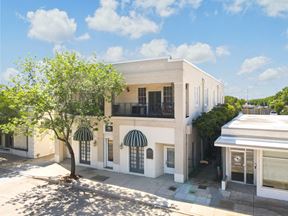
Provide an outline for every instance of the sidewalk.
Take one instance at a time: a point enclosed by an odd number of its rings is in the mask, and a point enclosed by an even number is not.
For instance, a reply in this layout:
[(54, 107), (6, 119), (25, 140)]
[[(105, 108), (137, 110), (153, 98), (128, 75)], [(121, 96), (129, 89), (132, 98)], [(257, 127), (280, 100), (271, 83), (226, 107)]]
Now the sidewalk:
[[(103, 183), (141, 191), (158, 196), (172, 200), (183, 201), (179, 203), (187, 202), (199, 206), (195, 211), (208, 206), (213, 207), (219, 210), (222, 209), (249, 215), (258, 215), (260, 216), (265, 215), (286, 216), (288, 211), (288, 202), (265, 198), (257, 197), (255, 191), (255, 187), (245, 185), (233, 184), (229, 184), (227, 190), (225, 191), (220, 190), (217, 184), (197, 179), (192, 179), (186, 183), (182, 184), (174, 182), (172, 175), (164, 175), (157, 178), (150, 178), (101, 170), (85, 167), (77, 166), (76, 171), (84, 178)], [(61, 165), (69, 169), (69, 160), (65, 160)]]
[[(172, 215), (213, 215), (218, 216), (229, 215), (233, 216), (240, 215), (245, 215), (243, 214), (237, 213), (206, 206), (182, 202), (165, 198), (158, 196), (145, 192), (128, 188), (95, 181), (88, 179), (84, 178), (80, 178), (80, 179), (71, 183), (64, 183), (71, 186), (76, 189), (85, 191), (90, 192), (94, 192), (97, 194), (114, 198), (118, 199), (122, 199), (142, 204), (160, 208), (166, 208), (174, 214)], [(28, 176), (33, 176), (38, 179), (38, 178), (42, 179), (51, 183), (57, 184), (60, 182), (55, 178), (49, 178), (43, 177), (47, 174), (51, 175), (55, 177), (62, 173), (63, 175), (67, 174), (67, 170), (57, 164), (53, 164), (43, 168), (33, 169), (28, 171), (22, 172), (23, 175)], [(92, 173), (86, 171), (92, 171), (92, 169), (87, 170), (87, 168), (78, 173), (82, 174), (86, 172), (86, 173), (91, 175)], [(117, 179), (121, 180), (118, 175)], [(95, 172), (99, 173), (98, 170)]]

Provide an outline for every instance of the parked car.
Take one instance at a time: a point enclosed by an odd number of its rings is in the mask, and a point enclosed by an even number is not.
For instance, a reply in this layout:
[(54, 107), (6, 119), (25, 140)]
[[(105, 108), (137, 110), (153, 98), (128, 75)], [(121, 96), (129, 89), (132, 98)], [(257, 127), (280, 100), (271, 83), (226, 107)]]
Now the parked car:
[(270, 113), (270, 115), (278, 115), (276, 111), (272, 110)]

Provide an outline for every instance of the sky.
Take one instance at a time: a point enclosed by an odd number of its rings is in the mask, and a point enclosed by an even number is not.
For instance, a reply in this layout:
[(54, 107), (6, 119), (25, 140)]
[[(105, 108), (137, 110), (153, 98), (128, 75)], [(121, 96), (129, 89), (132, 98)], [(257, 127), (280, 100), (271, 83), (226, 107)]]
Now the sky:
[(225, 86), (225, 94), (249, 99), (270, 96), (288, 85), (288, 0), (144, 0), (80, 0), (1, 0), (1, 59), (0, 78), (1, 82), (5, 82), (18, 71), (16, 63), (19, 59), (29, 56), (35, 56), (40, 59), (44, 57), (53, 57), (55, 52), (74, 51), (88, 59), (95, 55), (101, 61), (111, 63), (121, 61), (137, 59), (145, 59), (161, 57), (184, 58), (222, 81)]

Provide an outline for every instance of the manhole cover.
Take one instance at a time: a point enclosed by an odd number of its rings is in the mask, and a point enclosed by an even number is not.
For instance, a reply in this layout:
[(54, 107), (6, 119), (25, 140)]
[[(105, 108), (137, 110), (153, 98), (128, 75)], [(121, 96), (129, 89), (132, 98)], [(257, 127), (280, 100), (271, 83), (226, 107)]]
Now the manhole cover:
[(207, 186), (205, 185), (199, 185), (198, 188), (201, 189), (205, 189), (203, 190), (207, 189)]
[(110, 177), (100, 175), (96, 175), (96, 176), (90, 178), (91, 180), (98, 181), (104, 181), (108, 179)]
[(172, 191), (176, 191), (177, 189), (178, 188), (174, 186), (170, 186), (168, 189)]

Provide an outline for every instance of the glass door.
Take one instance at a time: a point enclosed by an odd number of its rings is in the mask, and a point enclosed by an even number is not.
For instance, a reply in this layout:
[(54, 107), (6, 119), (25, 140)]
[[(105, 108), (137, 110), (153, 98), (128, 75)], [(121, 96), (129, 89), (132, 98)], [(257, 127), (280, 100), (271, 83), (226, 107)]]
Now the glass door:
[(232, 181), (245, 182), (245, 177), (244, 173), (245, 173), (244, 165), (245, 161), (244, 156), (245, 158), (245, 152), (231, 151), (231, 179)]
[(172, 174), (174, 173), (175, 165), (175, 149), (171, 147), (165, 147), (164, 152), (164, 164), (165, 162), (164, 171), (166, 173)]
[(113, 168), (113, 140), (108, 138), (105, 138), (104, 153), (105, 167), (108, 168)]
[(254, 151), (250, 149), (238, 150), (233, 149), (235, 150), (231, 150), (231, 180), (248, 184), (254, 184), (254, 168), (255, 170), (254, 163)]

